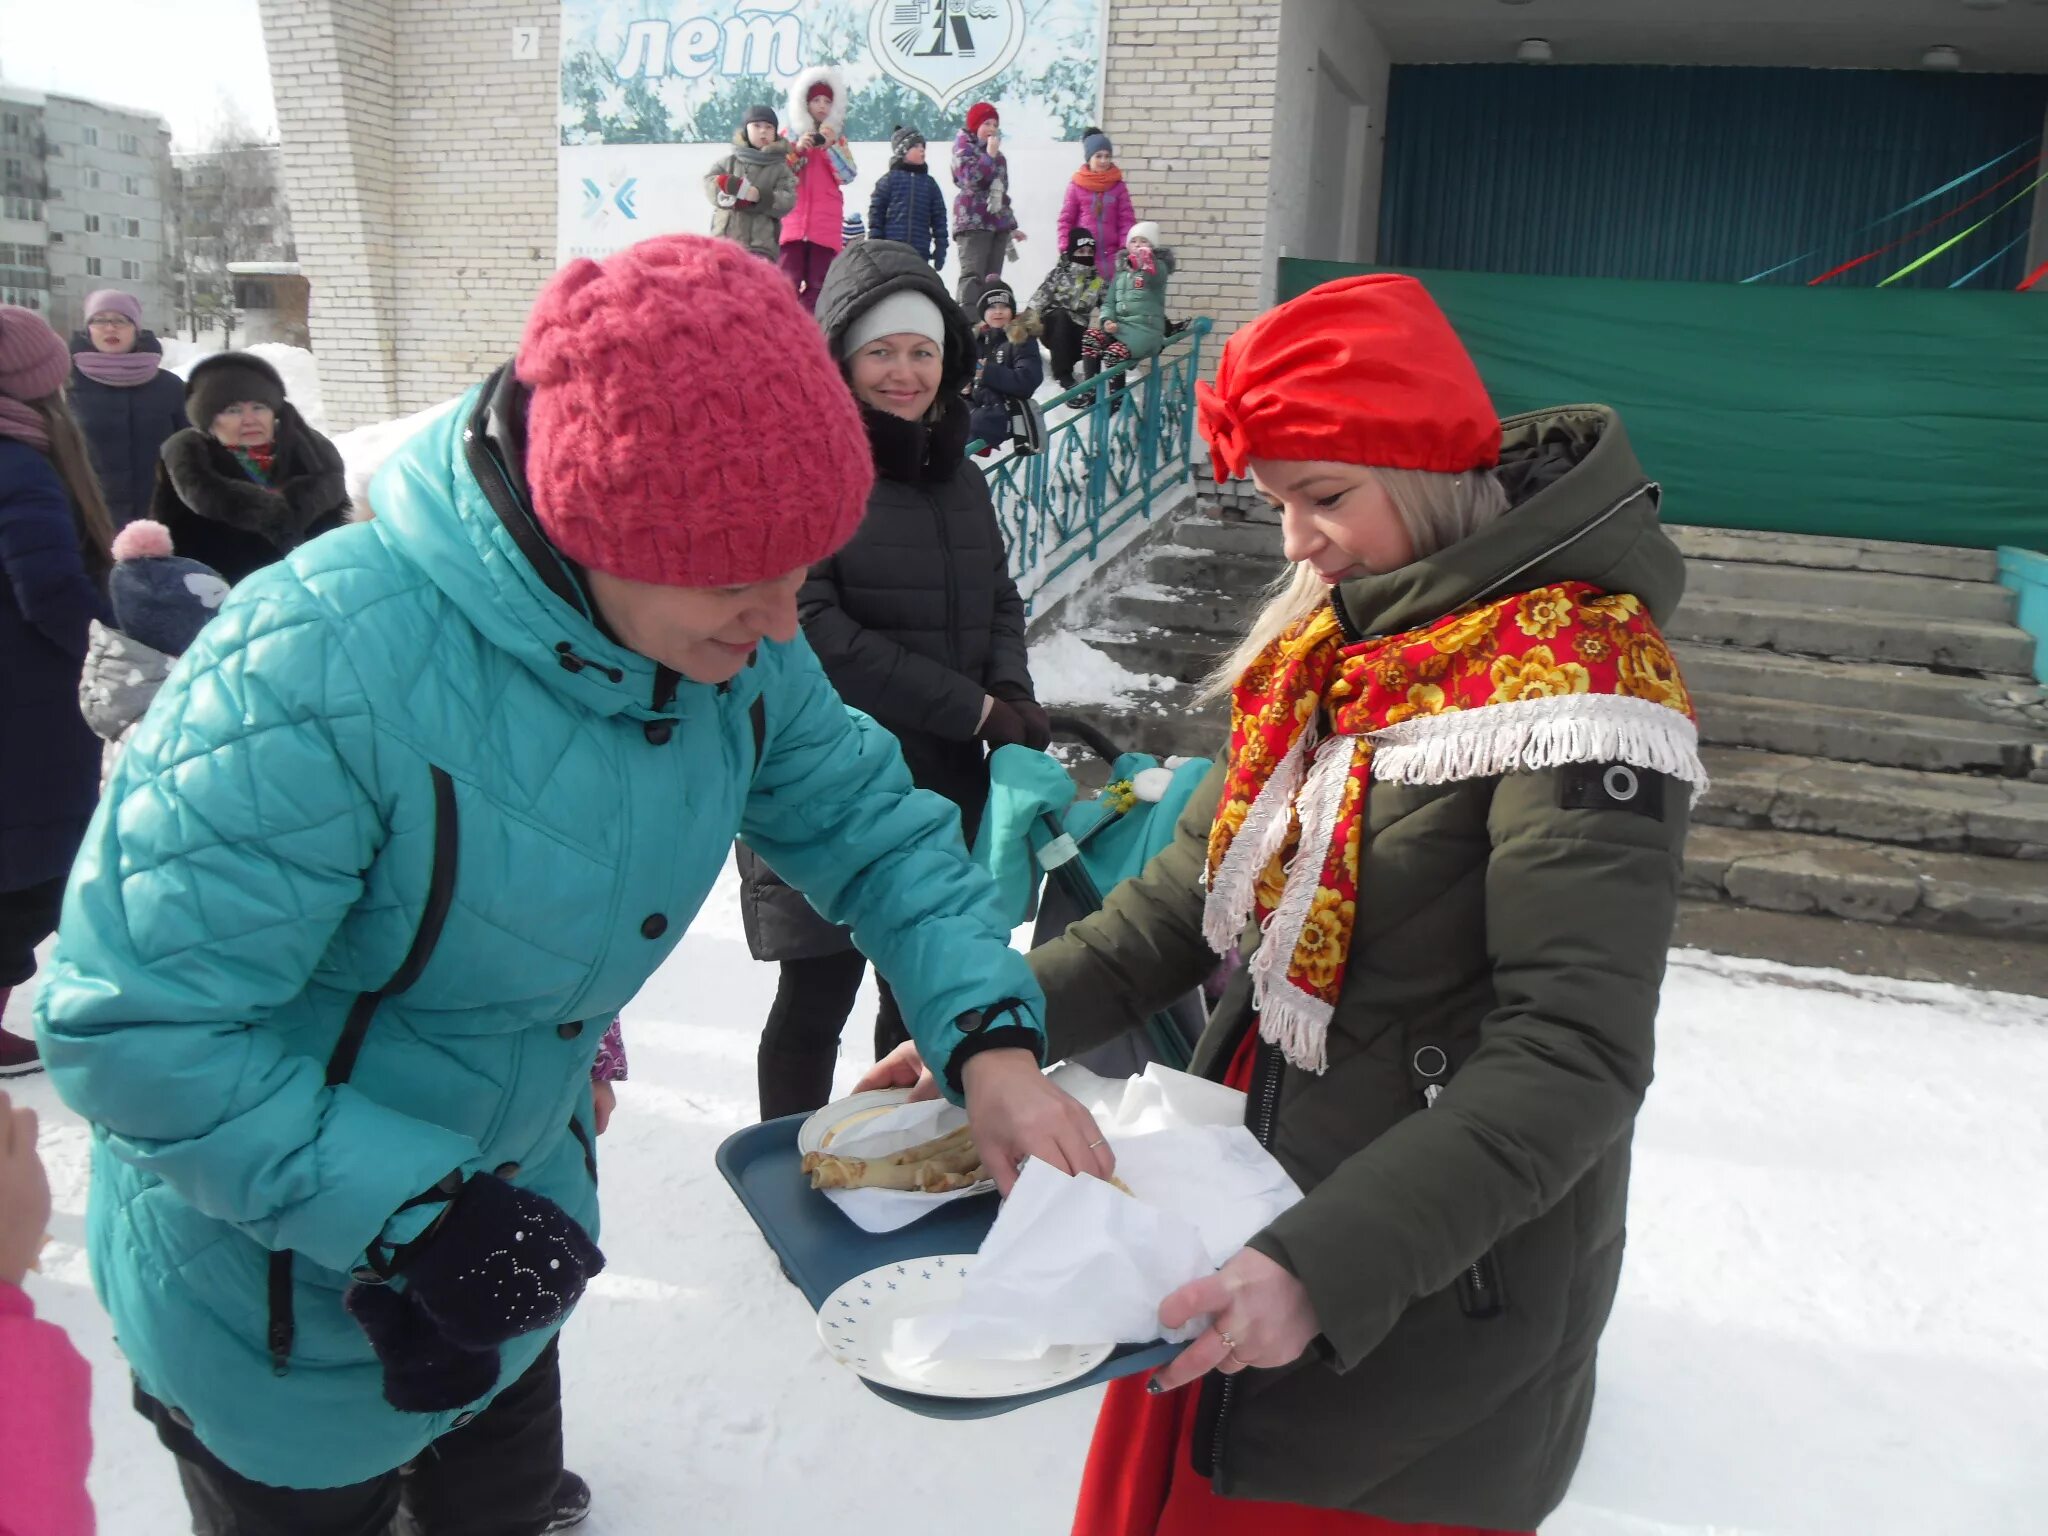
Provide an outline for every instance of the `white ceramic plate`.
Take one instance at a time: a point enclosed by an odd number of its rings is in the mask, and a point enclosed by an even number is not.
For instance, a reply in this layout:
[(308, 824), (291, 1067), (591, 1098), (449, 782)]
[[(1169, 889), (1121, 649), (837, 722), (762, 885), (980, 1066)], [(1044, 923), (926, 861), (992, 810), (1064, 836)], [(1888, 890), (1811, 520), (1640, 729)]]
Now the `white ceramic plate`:
[(968, 1399), (1002, 1397), (1047, 1390), (1086, 1376), (1113, 1353), (1113, 1345), (1057, 1346), (1035, 1360), (968, 1360), (912, 1361), (899, 1357), (891, 1347), (893, 1327), (899, 1321), (933, 1312), (957, 1302), (973, 1255), (949, 1255), (882, 1266), (849, 1280), (826, 1299), (818, 1314), (819, 1335), (834, 1359), (877, 1385), (931, 1396)]
[[(797, 1144), (800, 1155), (826, 1150), (839, 1138), (863, 1129), (868, 1123), (908, 1101), (911, 1090), (907, 1088), (892, 1088), (857, 1093), (826, 1105), (808, 1117), (798, 1130)], [(993, 1179), (985, 1179), (963, 1190), (931, 1195), (916, 1191), (883, 1192), (904, 1195), (917, 1200), (942, 1200), (991, 1191), (997, 1188)], [(832, 1193), (876, 1193), (871, 1191), (829, 1192)]]

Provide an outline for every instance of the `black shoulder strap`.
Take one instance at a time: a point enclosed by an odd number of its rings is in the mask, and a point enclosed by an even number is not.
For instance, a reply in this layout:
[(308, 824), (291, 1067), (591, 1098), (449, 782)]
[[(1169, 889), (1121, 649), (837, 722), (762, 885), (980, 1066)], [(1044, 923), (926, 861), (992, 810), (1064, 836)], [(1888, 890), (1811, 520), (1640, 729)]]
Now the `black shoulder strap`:
[(758, 771), (765, 752), (766, 726), (765, 696), (757, 694), (749, 710), (754, 748), (753, 771)]
[[(440, 767), (430, 766), (434, 797), (434, 848), (427, 895), (412, 945), (397, 969), (381, 988), (359, 994), (352, 1005), (325, 1072), (329, 1087), (349, 1081), (372, 1018), (383, 999), (406, 991), (419, 979), (436, 948), (452, 903), (458, 867), (459, 831), (457, 804), (452, 778)], [(293, 1253), (279, 1249), (270, 1255), (268, 1278), (269, 1319), (267, 1341), (275, 1375), (286, 1375), (295, 1329), (293, 1302)]]

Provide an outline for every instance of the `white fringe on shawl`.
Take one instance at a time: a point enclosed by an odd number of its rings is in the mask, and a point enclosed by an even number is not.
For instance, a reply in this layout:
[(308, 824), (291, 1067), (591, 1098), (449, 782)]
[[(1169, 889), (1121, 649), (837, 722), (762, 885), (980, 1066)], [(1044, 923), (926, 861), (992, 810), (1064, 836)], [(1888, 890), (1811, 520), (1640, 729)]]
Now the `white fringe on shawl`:
[(1263, 786), (1209, 884), (1210, 893), (1204, 908), (1204, 937), (1214, 952), (1225, 956), (1236, 943), (1252, 913), (1257, 879), (1283, 845), (1289, 828), (1292, 801), (1301, 783), (1314, 726), (1311, 720), (1302, 731)]
[(1559, 696), (1419, 717), (1359, 738), (1332, 737), (1314, 748), (1314, 766), (1303, 773), (1315, 728), (1306, 727), (1260, 792), (1212, 881), (1204, 912), (1204, 937), (1217, 954), (1228, 953), (1253, 913), (1257, 880), (1283, 844), (1298, 806), (1301, 834), (1280, 901), (1268, 919), (1250, 966), (1261, 1036), (1300, 1070), (1323, 1073), (1332, 1005), (1289, 984), (1287, 976), (1334, 840), (1336, 822), (1357, 753), (1369, 744), (1374, 779), (1411, 784), (1437, 784), (1572, 764), (1620, 762), (1684, 780), (1695, 803), (1708, 786), (1695, 724), (1678, 710), (1633, 697), (1589, 694)]
[(1288, 973), (1319, 889), (1321, 873), (1329, 857), (1349, 778), (1363, 743), (1356, 738), (1335, 737), (1322, 744), (1298, 799), (1301, 833), (1297, 850), (1287, 866), (1283, 896), (1265, 924), (1259, 947), (1250, 961), (1254, 1003), (1259, 1015), (1261, 1036), (1297, 1067), (1320, 1074), (1326, 1067), (1326, 1039), (1333, 1006), (1289, 983)]
[(1523, 770), (1541, 770), (1570, 764), (1619, 762), (1683, 780), (1690, 785), (1696, 803), (1710, 782), (1699, 756), (1697, 727), (1683, 712), (1639, 698), (1605, 694), (1573, 694), (1487, 706), (1433, 716), (1417, 717), (1368, 734), (1375, 748), (1371, 768), (1374, 779), (1409, 784), (1439, 784)]

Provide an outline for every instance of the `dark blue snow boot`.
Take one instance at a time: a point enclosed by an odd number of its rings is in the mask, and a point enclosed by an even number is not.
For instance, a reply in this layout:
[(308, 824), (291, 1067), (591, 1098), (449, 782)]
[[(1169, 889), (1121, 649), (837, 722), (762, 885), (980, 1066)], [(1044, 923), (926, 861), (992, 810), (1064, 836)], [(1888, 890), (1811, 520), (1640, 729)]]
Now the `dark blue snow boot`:
[(565, 1470), (562, 1474), (555, 1493), (549, 1523), (544, 1529), (548, 1533), (565, 1531), (582, 1524), (590, 1511), (591, 1493), (587, 1483), (577, 1474)]

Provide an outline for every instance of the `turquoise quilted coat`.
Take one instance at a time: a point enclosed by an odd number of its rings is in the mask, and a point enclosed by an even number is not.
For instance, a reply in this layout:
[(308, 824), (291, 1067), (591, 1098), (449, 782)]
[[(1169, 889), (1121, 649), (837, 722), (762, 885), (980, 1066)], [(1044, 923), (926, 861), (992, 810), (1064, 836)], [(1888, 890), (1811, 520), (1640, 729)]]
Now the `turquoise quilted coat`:
[[(1042, 1005), (984, 875), (966, 860), (955, 808), (913, 787), (892, 737), (840, 703), (803, 639), (768, 645), (730, 685), (681, 684), (670, 704), (652, 663), (606, 639), (532, 525), (516, 481), (481, 450), (489, 415), (477, 392), (383, 468), (371, 489), (379, 519), (330, 533), (241, 585), (174, 672), (123, 757), (76, 863), (37, 1023), (56, 1089), (95, 1129), (88, 1241), (95, 1283), (144, 1390), (189, 1416), (206, 1447), (242, 1474), (274, 1486), (325, 1487), (366, 1479), (404, 1463), (458, 1419), (388, 1409), (369, 1344), (340, 1306), (347, 1273), (404, 1202), (453, 1170), (496, 1170), (550, 1197), (597, 1235), (596, 1160), (587, 1154), (588, 1072), (605, 1026), (673, 950), (741, 834), (889, 974), (928, 1061), (945, 1062), (961, 1040), (951, 1020), (1009, 996)], [(329, 1088), (324, 1069), (352, 1001), (399, 970), (425, 906), (434, 846), (434, 767), (452, 777), (460, 825), (454, 897), (437, 948), (414, 986), (380, 1005), (350, 1081)], [(266, 1272), (272, 1250), (293, 1250), (296, 1335), (282, 1376), (266, 1350)], [(504, 1348), (500, 1385), (517, 1379), (547, 1340), (538, 1332)], [(765, 746), (757, 767), (750, 708), (765, 703)]]

